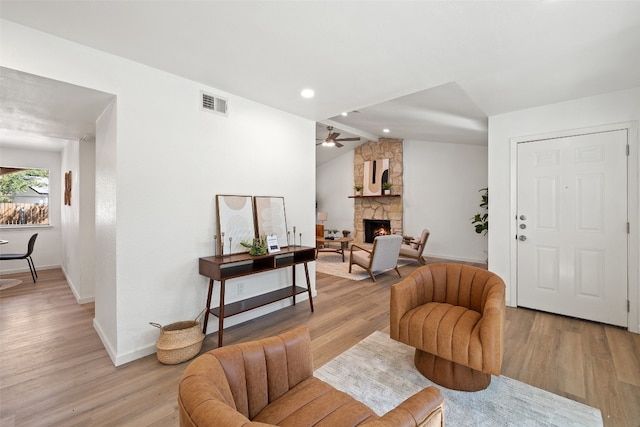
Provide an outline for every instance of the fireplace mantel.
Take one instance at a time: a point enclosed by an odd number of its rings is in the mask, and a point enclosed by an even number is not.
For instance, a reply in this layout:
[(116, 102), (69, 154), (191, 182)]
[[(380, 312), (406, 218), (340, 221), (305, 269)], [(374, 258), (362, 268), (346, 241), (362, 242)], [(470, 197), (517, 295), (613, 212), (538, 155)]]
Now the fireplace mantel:
[(403, 234), (403, 143), (401, 139), (381, 138), (377, 141), (369, 141), (357, 147), (354, 151), (354, 186), (364, 184), (364, 163), (372, 160), (389, 159), (389, 181), (393, 186), (394, 194), (356, 195), (348, 196), (354, 202), (354, 241), (362, 243), (365, 237), (363, 219), (374, 219), (389, 220), (391, 224), (391, 234)]

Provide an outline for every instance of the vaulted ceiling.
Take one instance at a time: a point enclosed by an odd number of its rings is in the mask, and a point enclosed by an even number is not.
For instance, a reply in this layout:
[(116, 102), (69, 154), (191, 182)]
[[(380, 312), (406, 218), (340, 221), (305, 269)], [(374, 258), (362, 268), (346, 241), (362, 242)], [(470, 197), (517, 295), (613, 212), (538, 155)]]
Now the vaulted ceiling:
[[(640, 86), (640, 1), (602, 1), (356, 1), (12, 1), (1, 0), (0, 9), (1, 18), (188, 78), (321, 123), (319, 138), (325, 136), (326, 124), (332, 124), (345, 135), (385, 136), (432, 141), (486, 144), (487, 116), (593, 95)], [(308, 86), (316, 91), (314, 99), (303, 99), (299, 92)], [(358, 111), (343, 117), (340, 113)]]

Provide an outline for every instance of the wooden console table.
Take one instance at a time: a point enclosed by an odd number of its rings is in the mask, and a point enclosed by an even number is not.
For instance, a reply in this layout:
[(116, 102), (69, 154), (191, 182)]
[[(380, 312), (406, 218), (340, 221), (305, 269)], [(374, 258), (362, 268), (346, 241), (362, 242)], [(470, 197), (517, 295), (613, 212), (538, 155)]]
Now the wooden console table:
[[(283, 247), (280, 252), (265, 255), (253, 256), (246, 253), (242, 253), (220, 256), (212, 256), (199, 258), (199, 273), (209, 278), (209, 285), (206, 310), (218, 318), (219, 322), (218, 337), (218, 348), (223, 346), (223, 327), (225, 318), (263, 306), (274, 302), (292, 297), (294, 306), (296, 302), (296, 295), (301, 293), (308, 292), (311, 312), (314, 311), (308, 268), (308, 262), (314, 261), (316, 257), (316, 249), (312, 247), (298, 246)], [(292, 266), (292, 286), (259, 295), (225, 305), (225, 284), (226, 280), (275, 270)], [(306, 280), (306, 289), (296, 285), (295, 265), (304, 264)], [(211, 308), (212, 293), (215, 279), (220, 282), (220, 307)], [(204, 316), (203, 327), (203, 333), (207, 334), (208, 314)]]

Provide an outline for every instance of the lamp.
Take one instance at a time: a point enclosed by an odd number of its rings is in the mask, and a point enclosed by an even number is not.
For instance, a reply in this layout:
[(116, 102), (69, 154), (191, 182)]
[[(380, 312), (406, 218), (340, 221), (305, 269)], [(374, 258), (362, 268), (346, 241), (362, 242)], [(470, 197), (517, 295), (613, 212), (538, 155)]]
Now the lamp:
[(317, 217), (318, 221), (322, 223), (324, 226), (324, 222), (328, 219), (328, 213), (326, 212), (318, 212)]

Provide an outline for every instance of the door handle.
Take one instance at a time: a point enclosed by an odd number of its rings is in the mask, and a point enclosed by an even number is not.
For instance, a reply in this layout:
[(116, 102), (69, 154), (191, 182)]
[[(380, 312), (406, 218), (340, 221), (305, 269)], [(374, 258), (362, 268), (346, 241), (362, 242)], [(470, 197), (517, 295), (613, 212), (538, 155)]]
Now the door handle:
[(521, 241), (526, 241), (527, 239), (528, 238), (524, 235), (521, 235), (517, 238)]
[(520, 215), (520, 220), (525, 220), (528, 218), (524, 215)]

